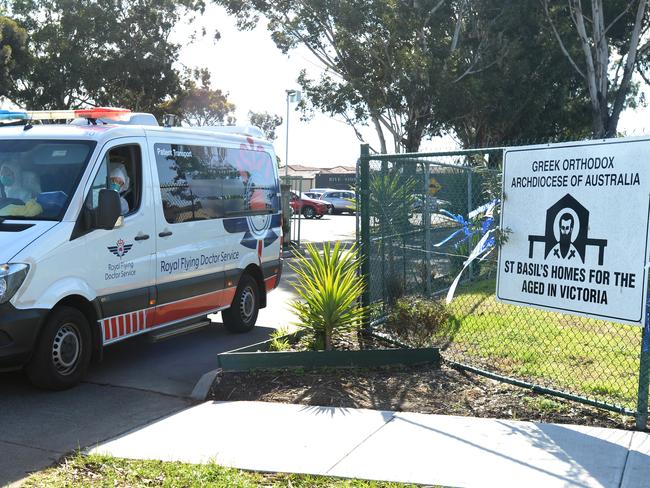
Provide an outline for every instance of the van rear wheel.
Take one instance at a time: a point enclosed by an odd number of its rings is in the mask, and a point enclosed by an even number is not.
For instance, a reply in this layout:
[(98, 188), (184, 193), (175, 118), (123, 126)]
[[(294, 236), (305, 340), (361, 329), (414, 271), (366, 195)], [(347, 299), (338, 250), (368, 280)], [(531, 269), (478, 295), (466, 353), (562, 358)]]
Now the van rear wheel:
[(88, 321), (83, 313), (72, 307), (63, 306), (55, 309), (45, 323), (32, 357), (26, 368), (27, 376), (35, 386), (53, 390), (62, 390), (70, 388), (79, 383), (87, 369), (91, 356), (91, 339)]
[(255, 325), (259, 311), (260, 297), (260, 292), (259, 287), (255, 279), (248, 274), (244, 274), (240, 280), (232, 304), (230, 308), (222, 312), (223, 323), (230, 332), (237, 333), (242, 333), (250, 331)]

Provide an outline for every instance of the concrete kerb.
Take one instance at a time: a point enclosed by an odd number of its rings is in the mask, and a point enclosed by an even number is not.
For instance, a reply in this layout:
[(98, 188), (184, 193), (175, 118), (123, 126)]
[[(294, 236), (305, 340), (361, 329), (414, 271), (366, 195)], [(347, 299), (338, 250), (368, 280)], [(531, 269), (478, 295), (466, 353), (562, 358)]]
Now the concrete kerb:
[(190, 396), (191, 399), (202, 402), (207, 400), (209, 394), (211, 389), (212, 385), (223, 369), (217, 368), (206, 373), (200, 378), (194, 387)]

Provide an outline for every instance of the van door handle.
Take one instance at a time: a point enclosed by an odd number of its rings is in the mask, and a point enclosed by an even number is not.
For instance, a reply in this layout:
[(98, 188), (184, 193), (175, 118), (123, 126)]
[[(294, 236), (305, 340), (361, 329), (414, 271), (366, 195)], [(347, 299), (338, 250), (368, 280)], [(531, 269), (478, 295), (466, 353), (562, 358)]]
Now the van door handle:
[(172, 235), (174, 233), (170, 231), (163, 231), (165, 232), (158, 233), (159, 237), (167, 237)]
[(145, 240), (149, 239), (150, 236), (146, 234), (140, 234), (133, 238), (137, 241)]

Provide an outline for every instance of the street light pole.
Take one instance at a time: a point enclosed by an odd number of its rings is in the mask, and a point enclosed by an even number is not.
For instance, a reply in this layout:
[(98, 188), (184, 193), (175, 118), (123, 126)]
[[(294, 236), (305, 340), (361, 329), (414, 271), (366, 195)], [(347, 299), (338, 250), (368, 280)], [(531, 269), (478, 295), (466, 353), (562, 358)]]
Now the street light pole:
[(286, 133), (285, 156), (285, 178), (289, 176), (288, 170), (289, 168), (288, 161), (289, 139), (289, 126), (290, 106), (290, 102), (299, 102), (301, 98), (301, 92), (298, 90), (290, 89), (286, 90), (287, 98), (287, 105), (286, 128)]

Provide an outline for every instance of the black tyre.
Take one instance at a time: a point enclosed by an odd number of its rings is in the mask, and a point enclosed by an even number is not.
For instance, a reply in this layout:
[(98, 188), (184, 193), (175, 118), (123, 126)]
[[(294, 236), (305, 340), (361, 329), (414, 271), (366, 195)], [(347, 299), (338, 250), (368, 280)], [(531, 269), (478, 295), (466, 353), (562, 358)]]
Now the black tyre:
[(311, 207), (310, 207), (307, 206), (302, 209), (302, 213), (305, 218), (309, 219), (313, 219), (315, 215), (315, 210)]
[(80, 382), (88, 367), (91, 357), (91, 336), (88, 321), (83, 313), (72, 307), (62, 306), (55, 309), (46, 321), (35, 348), (32, 358), (25, 369), (28, 377), (34, 385), (43, 388), (55, 390), (64, 390), (74, 386)]
[(222, 316), (224, 324), (229, 331), (235, 333), (244, 333), (250, 331), (255, 325), (259, 311), (260, 297), (260, 291), (257, 282), (249, 274), (244, 274), (240, 280), (232, 304), (230, 308), (222, 312)]

